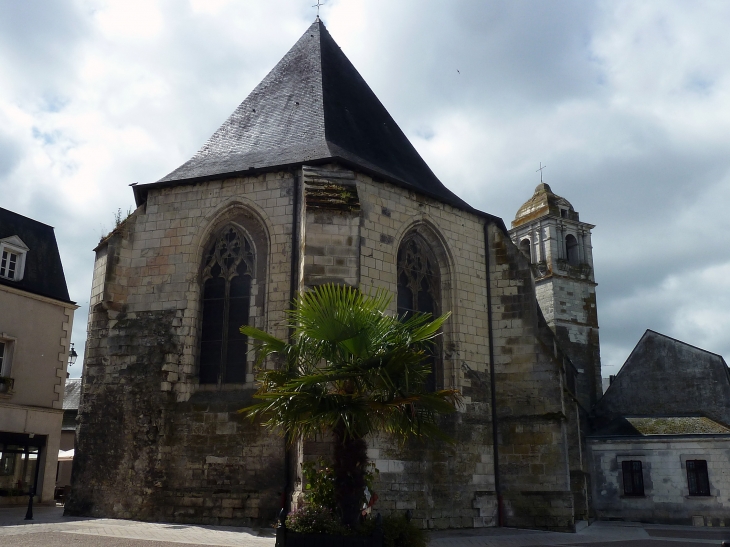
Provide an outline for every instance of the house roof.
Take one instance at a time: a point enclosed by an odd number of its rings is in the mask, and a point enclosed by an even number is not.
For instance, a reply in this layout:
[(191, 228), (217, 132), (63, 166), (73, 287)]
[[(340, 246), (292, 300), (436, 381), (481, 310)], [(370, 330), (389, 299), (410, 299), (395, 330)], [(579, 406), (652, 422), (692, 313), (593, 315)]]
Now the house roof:
[(28, 248), (23, 278), (19, 281), (12, 281), (0, 277), (0, 285), (8, 286), (43, 296), (66, 302), (70, 302), (62, 265), (53, 227), (47, 225), (5, 209), (0, 208), (0, 240), (16, 235)]
[(502, 220), (477, 211), (445, 187), (424, 161), (365, 81), (335, 42), (321, 21), (317, 19), (274, 68), (192, 158), (155, 183), (133, 186), (138, 205), (145, 201), (147, 192), (150, 188), (263, 171), (277, 168), (337, 162), (460, 208), (490, 217), (503, 225)]
[(622, 416), (611, 421), (608, 425), (594, 433), (590, 437), (644, 437), (656, 435), (725, 435), (730, 434), (730, 428), (709, 418), (702, 416), (642, 416), (638, 417)]
[(63, 402), (63, 410), (77, 410), (79, 406), (81, 389), (81, 378), (75, 379), (68, 378), (65, 383), (65, 390)]
[(594, 408), (598, 427), (620, 416), (684, 416), (700, 414), (730, 425), (730, 375), (727, 365), (721, 356), (648, 329), (637, 344), (616, 376)]

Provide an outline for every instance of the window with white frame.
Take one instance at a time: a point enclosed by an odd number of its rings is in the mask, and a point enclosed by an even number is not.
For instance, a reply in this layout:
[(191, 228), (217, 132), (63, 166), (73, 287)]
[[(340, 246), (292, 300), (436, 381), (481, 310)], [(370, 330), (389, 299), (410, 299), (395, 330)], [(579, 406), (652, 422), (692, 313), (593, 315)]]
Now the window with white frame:
[(12, 350), (12, 339), (0, 338), (0, 377), (10, 377)]
[(26, 255), (29, 249), (18, 236), (12, 236), (0, 240), (0, 277), (14, 281), (18, 281), (22, 280), (24, 274)]

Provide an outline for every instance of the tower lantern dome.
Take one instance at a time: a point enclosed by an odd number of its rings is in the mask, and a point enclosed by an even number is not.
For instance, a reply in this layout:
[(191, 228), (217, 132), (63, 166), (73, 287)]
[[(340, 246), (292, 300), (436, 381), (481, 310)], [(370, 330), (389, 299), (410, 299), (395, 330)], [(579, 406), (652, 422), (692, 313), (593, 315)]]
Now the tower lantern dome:
[(579, 221), (579, 215), (574, 209), (571, 203), (564, 198), (553, 193), (550, 187), (547, 183), (540, 183), (535, 189), (533, 196), (524, 203), (517, 211), (515, 218), (512, 222), (512, 227), (514, 228), (542, 217), (550, 215), (576, 221)]

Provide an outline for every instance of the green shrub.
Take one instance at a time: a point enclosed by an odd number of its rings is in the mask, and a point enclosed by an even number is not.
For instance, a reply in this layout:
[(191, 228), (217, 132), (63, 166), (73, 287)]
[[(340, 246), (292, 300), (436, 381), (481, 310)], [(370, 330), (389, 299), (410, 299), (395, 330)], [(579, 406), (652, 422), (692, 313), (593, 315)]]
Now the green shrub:
[[(402, 515), (400, 516), (390, 516), (383, 518), (384, 547), (425, 547), (428, 542), (428, 537), (426, 531), (418, 527), (412, 522), (408, 520)], [(368, 518), (358, 532), (363, 535), (370, 535), (375, 528), (375, 517)]]
[[(305, 491), (304, 500), (305, 504), (309, 506), (326, 508), (337, 514), (338, 509), (335, 497), (335, 475), (333, 466), (327, 463), (322, 457), (315, 461), (306, 462), (302, 464), (302, 472)], [(373, 484), (379, 472), (373, 463), (369, 462), (364, 476), (366, 485), (371, 492), (373, 491)], [(367, 501), (363, 493), (362, 503), (366, 505)]]
[(336, 510), (335, 491), (335, 479), (333, 467), (320, 458), (315, 462), (310, 461), (302, 464), (303, 478), (306, 491), (305, 494), (305, 502), (310, 506), (322, 508), (326, 508), (332, 511)]
[(339, 517), (330, 510), (323, 507), (305, 506), (287, 515), (286, 524), (287, 528), (295, 532), (313, 534), (344, 535), (348, 535), (353, 534), (351, 530), (340, 522)]

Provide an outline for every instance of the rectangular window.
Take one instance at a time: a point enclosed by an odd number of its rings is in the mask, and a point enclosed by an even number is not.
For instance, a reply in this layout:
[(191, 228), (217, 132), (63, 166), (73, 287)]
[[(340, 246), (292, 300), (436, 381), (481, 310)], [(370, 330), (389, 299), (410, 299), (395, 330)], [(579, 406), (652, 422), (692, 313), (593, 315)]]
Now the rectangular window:
[(2, 254), (2, 258), (0, 260), (0, 276), (15, 280), (16, 274), (18, 263), (18, 255), (7, 250), (3, 250)]
[(642, 468), (642, 462), (635, 460), (622, 461), (624, 496), (644, 496), (644, 488)]
[(6, 349), (7, 343), (3, 341), (0, 341), (0, 376), (4, 376), (4, 368), (6, 359), (5, 358)]
[(709, 480), (706, 460), (687, 460), (686, 464), (689, 493), (690, 496), (710, 496)]

